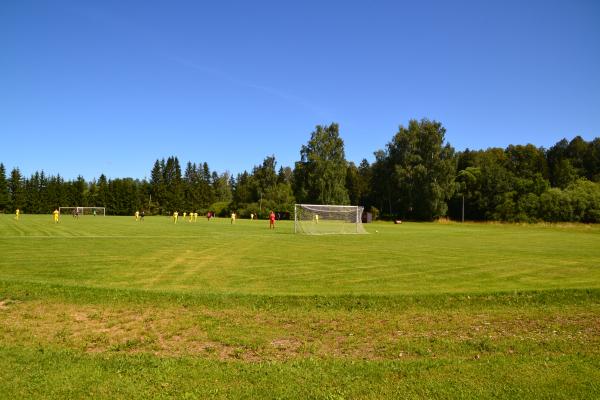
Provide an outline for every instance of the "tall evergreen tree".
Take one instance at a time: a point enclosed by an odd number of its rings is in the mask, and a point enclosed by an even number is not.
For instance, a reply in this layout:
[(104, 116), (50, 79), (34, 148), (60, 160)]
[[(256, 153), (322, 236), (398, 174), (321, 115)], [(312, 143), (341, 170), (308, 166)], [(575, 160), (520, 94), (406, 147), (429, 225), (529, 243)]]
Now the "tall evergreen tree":
[(47, 194), (47, 200), (49, 204), (49, 208), (53, 210), (58, 208), (62, 206), (68, 206), (65, 193), (65, 188), (64, 181), (60, 175), (55, 176), (51, 176), (48, 180), (48, 184), (46, 192)]
[(163, 214), (164, 210), (164, 206), (166, 198), (166, 188), (164, 172), (165, 165), (164, 158), (160, 161), (157, 159), (155, 162), (151, 172), (151, 176), (150, 180), (152, 200), (150, 203), (150, 207), (152, 208), (156, 205), (159, 214)]
[(97, 206), (98, 198), (98, 189), (97, 180), (95, 179), (88, 184), (88, 189), (87, 194), (85, 200), (85, 205), (90, 207)]
[(361, 185), (359, 181), (360, 178), (358, 173), (358, 169), (354, 162), (349, 162), (347, 167), (346, 174), (346, 183), (345, 183), (349, 198), (350, 204), (357, 205), (361, 196)]
[(205, 161), (202, 165), (201, 171), (199, 171), (200, 178), (200, 204), (202, 208), (208, 209), (210, 205), (214, 202), (215, 195), (211, 183), (211, 173), (208, 165)]
[(48, 178), (42, 169), (39, 175), (39, 184), (40, 206), (39, 213), (49, 213), (53, 211), (50, 204), (49, 204), (47, 191), (48, 189)]
[(197, 208), (197, 198), (196, 191), (197, 175), (196, 164), (188, 161), (184, 172), (182, 181), (183, 191), (183, 210), (191, 211)]
[(25, 197), (24, 182), (21, 174), (19, 168), (13, 168), (8, 182), (8, 186), (10, 197), (11, 211), (18, 208), (22, 210), (25, 205)]
[(371, 200), (373, 205), (383, 213), (391, 216), (391, 215), (396, 213), (399, 211), (395, 208), (397, 205), (397, 201), (392, 201), (394, 194), (395, 186), (390, 178), (391, 178), (393, 171), (393, 166), (391, 162), (389, 162), (388, 155), (384, 150), (379, 150), (374, 152), (375, 160), (371, 167), (372, 179), (372, 191), (371, 189), (372, 196)]
[(238, 174), (236, 188), (235, 192), (233, 194), (233, 203), (234, 208), (239, 209), (243, 208), (248, 204), (256, 201), (255, 188), (254, 178), (246, 171), (242, 172), (244, 173)]
[(181, 211), (184, 206), (184, 190), (182, 178), (181, 168), (177, 157), (172, 156), (167, 159), (163, 174), (166, 192), (165, 206), (166, 210), (170, 213), (177, 210)]
[(585, 155), (584, 164), (586, 171), (586, 175), (589, 180), (596, 182), (600, 182), (600, 136), (591, 141), (588, 145), (588, 150)]
[(232, 190), (229, 171), (228, 173), (227, 171), (220, 175), (215, 172), (213, 172), (212, 180), (213, 184), (213, 188), (215, 196), (215, 200), (219, 202), (230, 202), (232, 199)]
[(373, 184), (372, 179), (373, 175), (372, 168), (368, 161), (365, 159), (363, 159), (358, 167), (358, 171), (363, 190), (361, 192), (361, 197), (359, 200), (358, 204), (363, 205), (368, 208), (370, 208), (373, 206), (372, 195), (372, 186)]
[(29, 213), (40, 213), (42, 209), (41, 184), (40, 174), (37, 170), (29, 179), (25, 180), (24, 184), (25, 200), (25, 207)]
[(73, 206), (83, 206), (86, 193), (87, 189), (87, 184), (83, 177), (80, 174), (75, 181), (69, 182), (69, 203)]
[(105, 175), (101, 174), (98, 180), (97, 187), (97, 198), (98, 202), (97, 206), (108, 207), (110, 198), (110, 191), (107, 179)]
[(6, 177), (6, 170), (4, 165), (0, 162), (0, 212), (7, 212), (9, 207), (9, 199), (10, 201), (8, 183)]
[(289, 167), (285, 167), (281, 166), (278, 172), (277, 179), (277, 183), (283, 183), (291, 185), (293, 178), (293, 173), (292, 169), (288, 166)]

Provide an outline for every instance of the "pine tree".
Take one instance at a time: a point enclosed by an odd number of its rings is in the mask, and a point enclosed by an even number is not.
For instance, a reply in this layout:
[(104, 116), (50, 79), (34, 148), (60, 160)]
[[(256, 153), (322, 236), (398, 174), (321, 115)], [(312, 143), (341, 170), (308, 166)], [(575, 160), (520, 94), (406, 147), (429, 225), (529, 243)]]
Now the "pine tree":
[(6, 177), (6, 173), (5, 166), (0, 162), (0, 212), (4, 212), (8, 211), (9, 203), (10, 199), (9, 194), (8, 183)]
[(157, 205), (159, 214), (163, 214), (164, 210), (164, 203), (166, 199), (166, 188), (164, 178), (164, 169), (165, 165), (164, 158), (161, 162), (157, 159), (151, 172), (151, 178), (150, 182), (152, 199), (151, 205), (156, 204)]
[(11, 211), (18, 208), (22, 210), (25, 205), (25, 198), (24, 183), (19, 169), (14, 167), (11, 172), (11, 176), (8, 182), (8, 186), (10, 194), (10, 206)]
[(164, 173), (165, 179), (167, 204), (167, 208), (169, 212), (177, 210), (182, 210), (183, 205), (183, 186), (182, 181), (181, 168), (177, 157), (172, 156), (167, 159)]
[(110, 193), (107, 179), (105, 175), (101, 174), (98, 180), (97, 187), (97, 200), (99, 204), (96, 205), (107, 208), (110, 198)]

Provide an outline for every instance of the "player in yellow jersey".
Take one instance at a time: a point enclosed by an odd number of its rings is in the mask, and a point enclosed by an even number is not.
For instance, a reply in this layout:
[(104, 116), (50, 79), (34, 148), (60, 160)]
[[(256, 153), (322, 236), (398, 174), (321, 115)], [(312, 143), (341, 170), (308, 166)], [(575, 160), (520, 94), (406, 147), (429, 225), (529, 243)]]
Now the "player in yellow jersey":
[(135, 215), (135, 221), (139, 221), (139, 211), (136, 210)]
[(53, 211), (53, 215), (54, 223), (58, 223), (59, 221), (59, 214), (60, 214), (57, 208)]
[(20, 214), (20, 210), (17, 208), (15, 212), (15, 218), (18, 222)]
[(177, 223), (178, 219), (178, 213), (176, 210), (173, 214), (173, 219), (175, 224)]

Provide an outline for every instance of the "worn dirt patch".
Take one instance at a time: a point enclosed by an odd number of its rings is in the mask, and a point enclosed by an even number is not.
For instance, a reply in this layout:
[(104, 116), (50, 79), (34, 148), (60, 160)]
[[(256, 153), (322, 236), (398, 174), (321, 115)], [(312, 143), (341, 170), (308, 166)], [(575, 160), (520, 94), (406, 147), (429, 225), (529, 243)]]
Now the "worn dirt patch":
[(7, 344), (60, 346), (92, 353), (149, 353), (161, 356), (192, 356), (225, 361), (236, 360), (255, 362), (313, 357), (327, 357), (378, 360), (451, 357), (469, 359), (481, 354), (518, 354), (536, 352), (565, 353), (575, 351), (596, 354), (600, 352), (600, 305), (572, 306), (568, 308), (511, 309), (479, 311), (400, 311), (396, 313), (367, 311), (353, 312), (327, 310), (315, 312), (291, 311), (259, 311), (246, 308), (234, 309), (213, 309), (205, 307), (85, 305), (43, 301), (20, 302), (17, 308), (9, 298), (0, 301), (0, 341)]
[(16, 303), (16, 301), (9, 299), (2, 299), (4, 300), (0, 300), (0, 310), (5, 310), (9, 308), (9, 306), (10, 306)]

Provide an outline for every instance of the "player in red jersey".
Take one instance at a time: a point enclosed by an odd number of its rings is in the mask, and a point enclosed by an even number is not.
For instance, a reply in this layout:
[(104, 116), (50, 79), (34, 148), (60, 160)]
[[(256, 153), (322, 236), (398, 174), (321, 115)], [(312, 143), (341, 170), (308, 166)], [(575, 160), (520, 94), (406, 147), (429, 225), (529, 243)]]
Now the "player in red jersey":
[(274, 229), (275, 227), (275, 213), (271, 210), (269, 217), (269, 229)]

